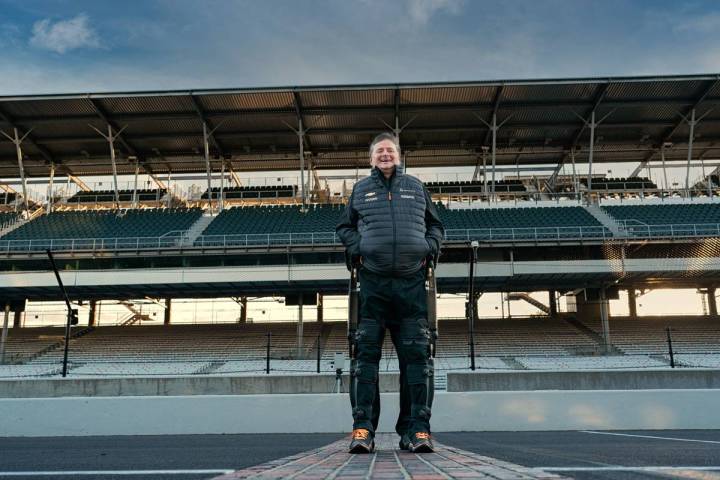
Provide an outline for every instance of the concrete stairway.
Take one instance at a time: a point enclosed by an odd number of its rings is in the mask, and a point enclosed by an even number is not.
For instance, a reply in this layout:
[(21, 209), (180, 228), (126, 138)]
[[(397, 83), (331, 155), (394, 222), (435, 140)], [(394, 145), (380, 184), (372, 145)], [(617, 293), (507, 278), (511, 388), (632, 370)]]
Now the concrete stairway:
[(198, 238), (207, 227), (216, 217), (209, 213), (204, 213), (190, 228), (186, 233), (185, 239), (184, 237), (182, 246), (192, 246), (197, 238)]
[(546, 305), (532, 297), (528, 294), (524, 292), (509, 292), (506, 298), (512, 301), (513, 300), (517, 301), (520, 300), (524, 301), (534, 306), (543, 312), (549, 315), (550, 308)]
[(627, 236), (627, 233), (623, 227), (623, 226), (596, 204), (592, 204), (590, 205), (584, 205), (585, 210), (589, 213), (605, 227), (608, 228), (615, 237), (623, 237)]

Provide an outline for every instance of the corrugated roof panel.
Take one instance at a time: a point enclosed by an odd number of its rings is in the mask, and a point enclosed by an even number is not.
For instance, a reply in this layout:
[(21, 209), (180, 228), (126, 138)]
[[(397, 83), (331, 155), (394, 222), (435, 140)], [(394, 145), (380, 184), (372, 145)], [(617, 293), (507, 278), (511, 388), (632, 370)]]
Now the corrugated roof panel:
[(388, 89), (371, 89), (365, 90), (359, 89), (357, 90), (330, 90), (300, 91), (299, 94), (300, 101), (303, 108), (345, 106), (385, 106), (394, 104), (394, 90)]
[(497, 87), (495, 86), (475, 86), (471, 87), (441, 87), (419, 88), (404, 88), (400, 90), (400, 101), (401, 105), (414, 104), (476, 104), (492, 103)]
[(256, 147), (260, 147), (267, 149), (274, 144), (279, 151), (287, 148), (294, 150), (298, 148), (298, 136), (291, 132), (287, 133), (279, 132), (278, 134), (270, 136), (236, 135), (219, 135), (218, 137), (222, 142), (226, 146), (241, 153), (245, 146)]
[(238, 132), (286, 131), (292, 134), (292, 131), (288, 125), (297, 128), (297, 116), (293, 113), (286, 114), (258, 115), (256, 114), (244, 116), (240, 114), (224, 118), (222, 122), (214, 121), (213, 123), (217, 128), (217, 133)]
[(162, 133), (166, 134), (173, 133), (191, 133), (202, 136), (202, 122), (198, 119), (178, 119), (176, 120), (153, 120), (131, 121), (127, 122), (127, 127), (123, 134), (131, 136), (135, 134), (148, 135), (155, 133)]
[(677, 81), (629, 81), (616, 83), (612, 83), (607, 92), (606, 98), (610, 100), (655, 99), (661, 99), (672, 98), (692, 100), (696, 99), (708, 85), (708, 81), (690, 80), (679, 80)]
[(564, 101), (576, 101), (580, 102), (591, 101), (602, 84), (597, 83), (560, 83), (562, 84), (528, 85), (507, 85), (503, 90), (501, 102), (541, 102)]
[[(681, 118), (678, 114), (678, 108), (673, 105), (663, 105), (645, 105), (617, 108), (611, 113), (607, 117), (605, 121), (610, 122), (627, 122), (650, 121), (675, 123)], [(599, 112), (599, 119), (603, 114)]]
[(107, 133), (107, 125), (99, 119), (91, 122), (66, 122), (60, 121), (49, 123), (40, 123), (36, 125), (31, 133), (33, 138), (45, 138), (49, 137), (53, 138), (68, 137), (86, 137), (95, 136), (101, 138), (98, 133), (88, 125), (93, 125), (101, 131)]
[(133, 96), (129, 97), (120, 97), (96, 98), (110, 115), (115, 114), (148, 113), (173, 112), (194, 112), (190, 98), (186, 96)]
[[(574, 113), (581, 115), (585, 112), (578, 112), (577, 109), (567, 108), (529, 109), (524, 109), (520, 108), (516, 109), (502, 108), (498, 108), (497, 122), (500, 123), (509, 117), (507, 125), (531, 123), (559, 123), (576, 124), (579, 126), (583, 123)], [(486, 122), (489, 119), (485, 118)]]
[(58, 117), (71, 115), (90, 114), (95, 115), (96, 113), (88, 101), (84, 99), (50, 99), (48, 100), (12, 101), (4, 101), (0, 100), (0, 109), (6, 113), (13, 117), (27, 117), (31, 116), (52, 117)]
[(334, 148), (336, 146), (340, 147), (353, 146), (369, 146), (373, 135), (334, 134), (336, 135), (322, 134), (314, 134), (310, 130), (309, 137), (312, 145), (316, 147)]
[[(444, 111), (430, 112), (418, 114), (401, 112), (400, 117), (400, 126), (402, 127), (407, 124), (406, 128), (421, 127), (435, 127), (446, 128), (450, 126), (469, 127), (476, 127), (479, 129), (486, 129), (485, 125), (472, 112), (467, 110), (461, 111)], [(394, 121), (392, 118), (388, 123), (392, 125)], [(383, 130), (388, 129), (382, 124)]]
[[(202, 135), (195, 137), (177, 137), (150, 139), (132, 139), (132, 144), (137, 148), (145, 152), (151, 152), (156, 148), (162, 153), (167, 154), (171, 152), (183, 152), (190, 153), (197, 149), (199, 153), (203, 151)], [(204, 162), (200, 156), (198, 156), (198, 162)]]
[(292, 109), (294, 112), (294, 100), (292, 92), (285, 92), (280, 91), (273, 92), (226, 94), (212, 94), (197, 96), (202, 109), (206, 112), (221, 110), (265, 110)]
[(394, 121), (392, 115), (371, 115), (359, 113), (343, 114), (304, 115), (305, 125), (308, 128), (328, 129), (349, 128), (363, 128), (376, 129), (378, 133), (388, 130), (386, 126), (382, 123), (382, 120), (391, 125)]

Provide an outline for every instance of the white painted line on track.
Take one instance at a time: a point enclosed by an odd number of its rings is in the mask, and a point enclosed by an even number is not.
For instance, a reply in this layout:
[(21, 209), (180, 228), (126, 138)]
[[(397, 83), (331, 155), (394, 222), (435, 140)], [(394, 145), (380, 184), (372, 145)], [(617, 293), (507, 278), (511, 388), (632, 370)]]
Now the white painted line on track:
[(626, 434), (618, 433), (595, 431), (587, 431), (581, 430), (580, 433), (620, 436), (640, 438), (654, 439), (676, 441), (688, 442), (701, 443), (716, 444), (720, 444), (720, 441), (705, 440), (693, 439), (688, 439), (672, 437), (651, 436), (647, 435)]
[(720, 471), (720, 466), (639, 466), (635, 467), (629, 466), (588, 467), (562, 467), (543, 466), (534, 468), (546, 471), (557, 472), (579, 472), (583, 471), (592, 472), (612, 471), (622, 472), (665, 471), (696, 470), (699, 471)]
[(125, 476), (140, 475), (176, 475), (211, 474), (215, 475), (228, 474), (236, 470), (216, 469), (205, 469), (203, 470), (104, 470), (72, 471), (20, 471), (0, 472), (0, 477), (48, 476), (84, 476), (93, 475), (97, 476), (112, 475), (121, 475)]

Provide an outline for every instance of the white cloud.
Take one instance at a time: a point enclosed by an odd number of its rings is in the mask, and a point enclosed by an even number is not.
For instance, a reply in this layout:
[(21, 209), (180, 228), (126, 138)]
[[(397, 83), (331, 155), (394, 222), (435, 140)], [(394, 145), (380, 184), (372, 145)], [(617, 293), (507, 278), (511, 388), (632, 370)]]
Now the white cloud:
[(457, 14), (460, 12), (462, 4), (462, 0), (408, 0), (408, 8), (410, 16), (414, 23), (421, 25), (425, 25), (435, 13), (442, 11), (452, 14)]
[(32, 30), (33, 34), (30, 40), (30, 44), (37, 48), (49, 50), (62, 54), (70, 50), (81, 48), (96, 48), (100, 47), (100, 42), (96, 33), (90, 25), (88, 16), (83, 13), (73, 18), (66, 20), (61, 20), (54, 23), (49, 19), (44, 19), (36, 22), (33, 26)]

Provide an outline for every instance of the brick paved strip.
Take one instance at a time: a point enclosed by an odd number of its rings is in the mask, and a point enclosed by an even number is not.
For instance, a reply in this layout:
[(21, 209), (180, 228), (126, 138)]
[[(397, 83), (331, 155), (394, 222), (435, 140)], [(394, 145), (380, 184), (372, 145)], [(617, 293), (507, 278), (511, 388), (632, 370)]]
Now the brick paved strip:
[(452, 447), (436, 444), (436, 452), (431, 454), (415, 454), (398, 450), (396, 436), (391, 434), (380, 434), (376, 439), (376, 453), (368, 455), (350, 455), (347, 451), (348, 440), (340, 440), (323, 447), (233, 472), (216, 478), (218, 480), (253, 479), (265, 480), (276, 479), (312, 480), (323, 479), (327, 480), (342, 479), (423, 480), (470, 479), (525, 480), (533, 479), (556, 480), (567, 478), (537, 469), (530, 468), (479, 455)]

